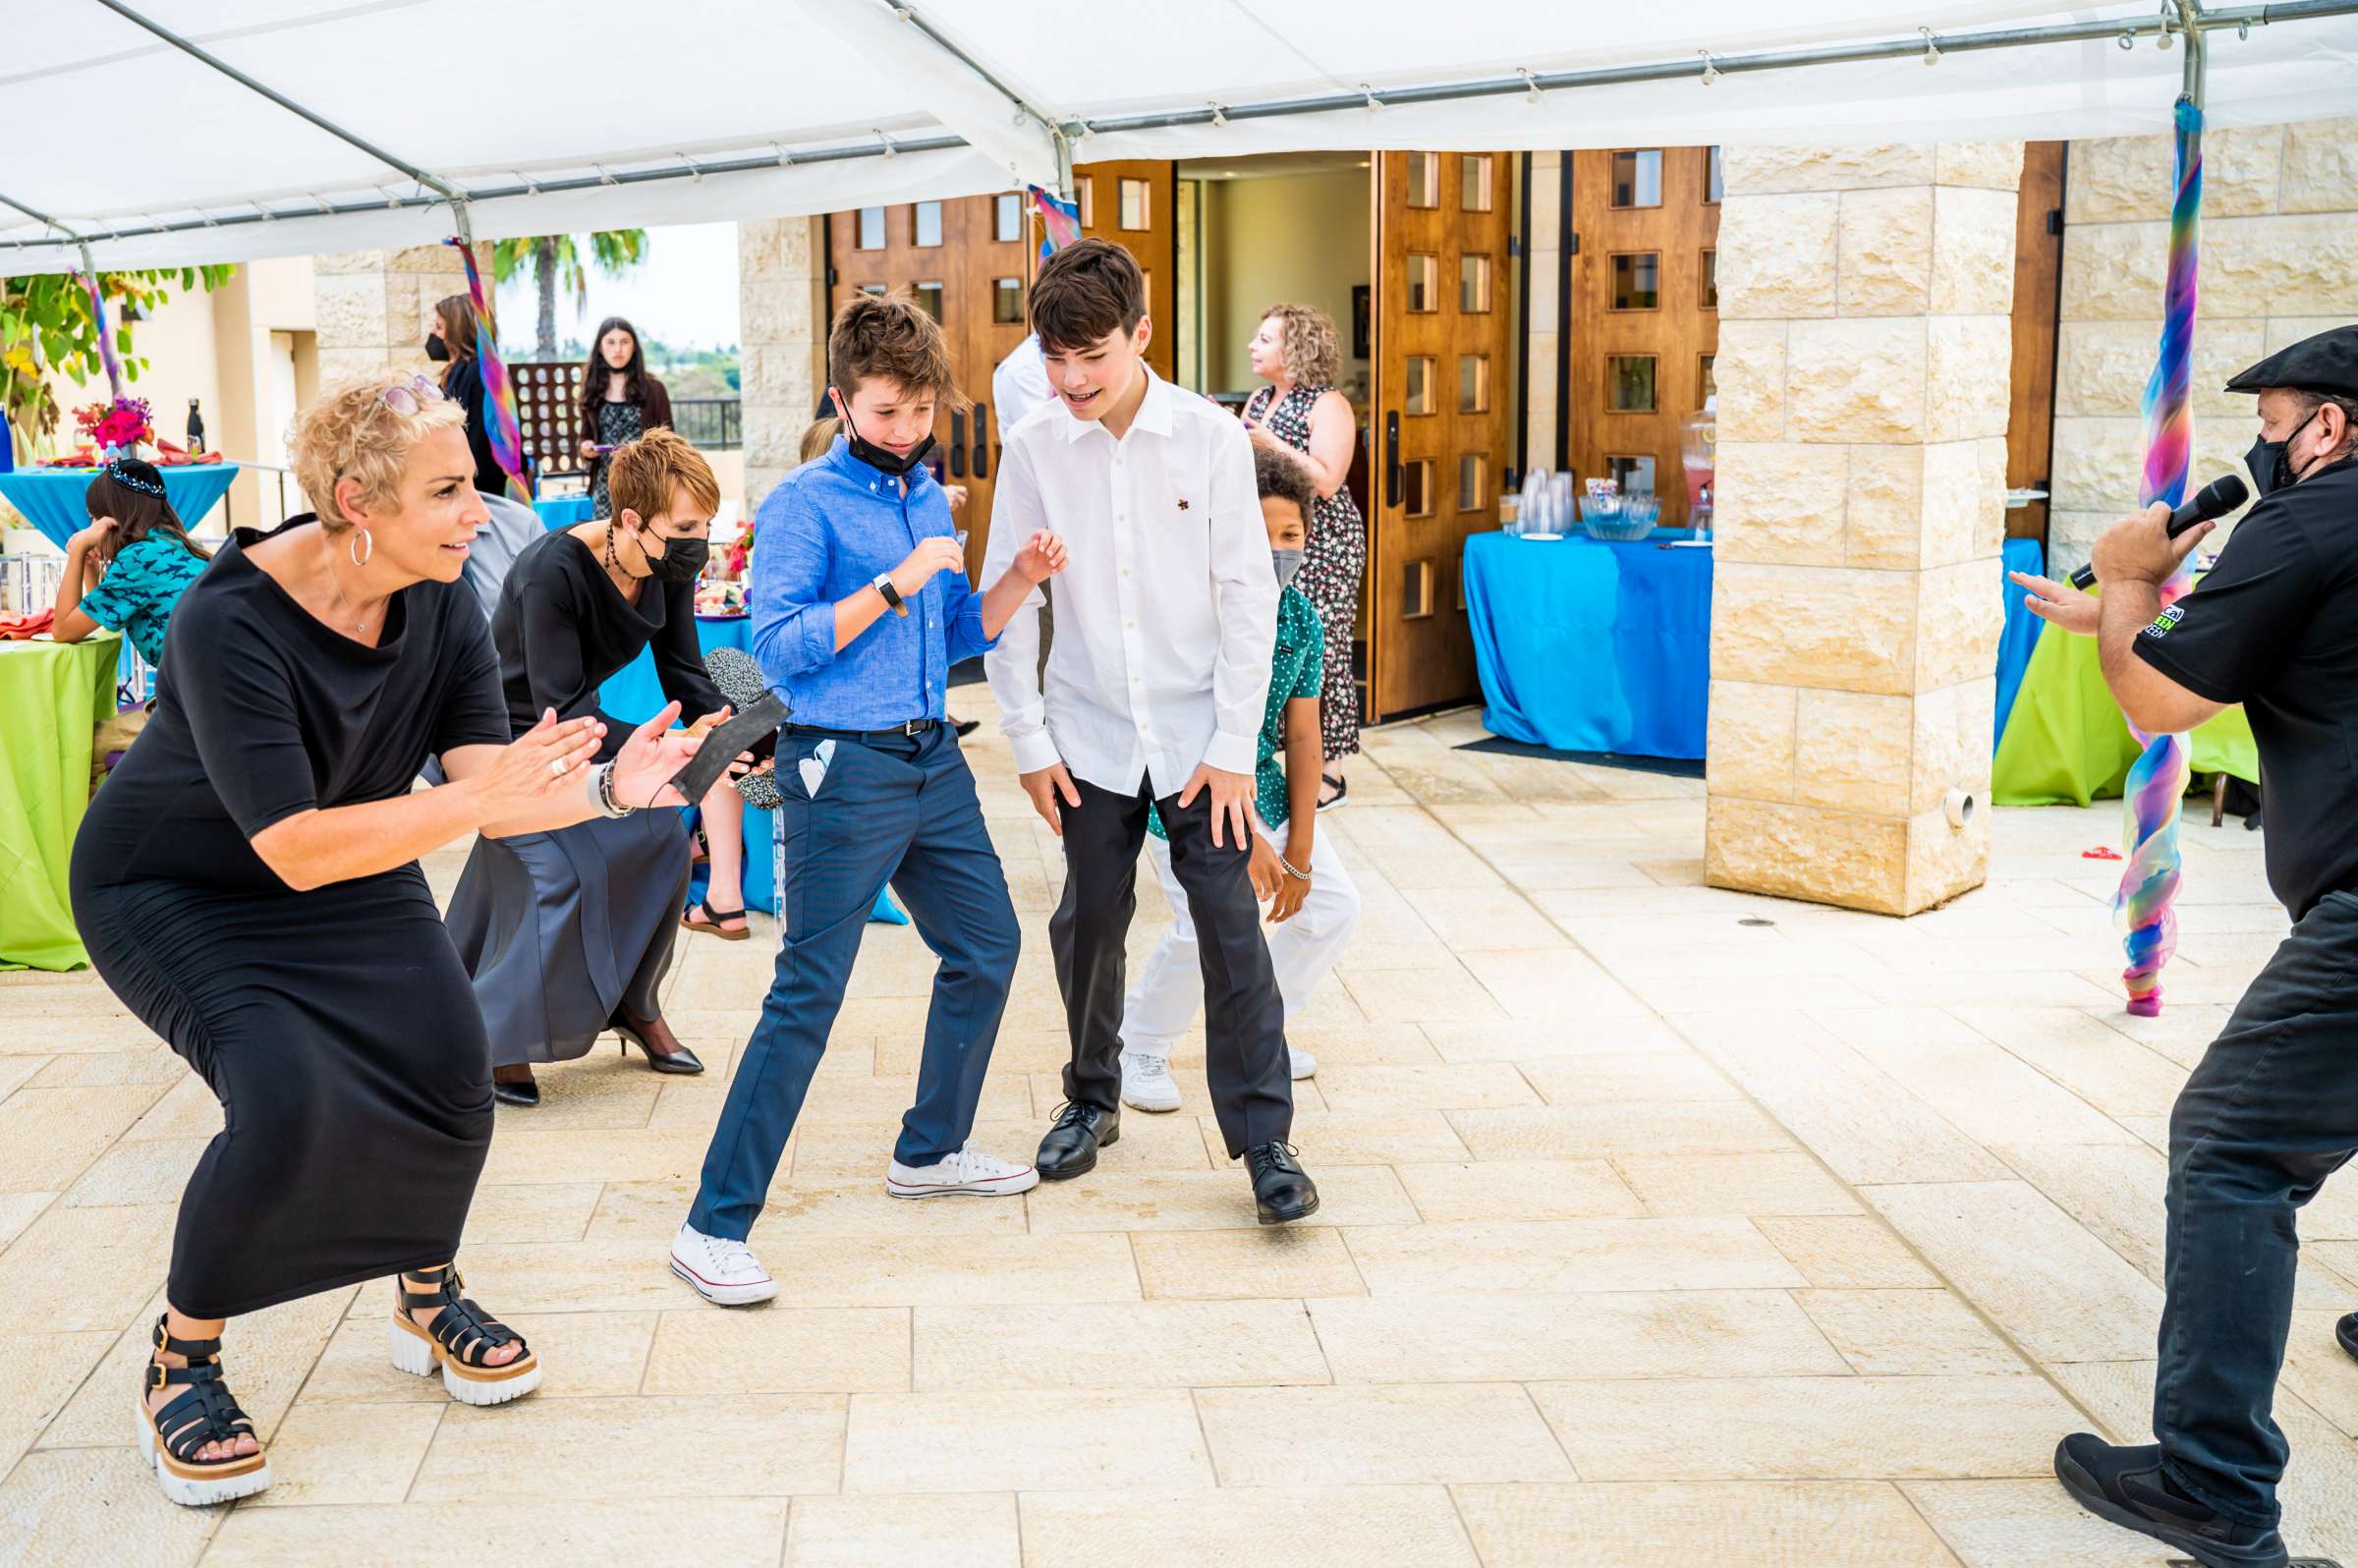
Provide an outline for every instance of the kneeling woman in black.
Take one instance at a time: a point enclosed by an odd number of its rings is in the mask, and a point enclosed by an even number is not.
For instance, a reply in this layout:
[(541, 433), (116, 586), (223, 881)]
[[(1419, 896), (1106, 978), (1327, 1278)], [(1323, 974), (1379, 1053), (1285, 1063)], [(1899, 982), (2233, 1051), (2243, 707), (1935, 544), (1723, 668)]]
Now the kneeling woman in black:
[[(609, 768), (591, 765), (603, 732), (594, 718), (543, 722), (512, 739), (488, 629), (459, 579), (470, 539), (485, 522), (459, 409), (422, 378), (387, 372), (337, 386), (297, 420), (290, 446), (303, 488), (322, 508), (268, 533), (240, 530), (180, 600), (150, 726), (83, 819), (71, 868), (75, 914), (95, 967), (113, 991), (208, 1082), (226, 1116), (186, 1188), (138, 1420), (166, 1496), (185, 1505), (223, 1502), (268, 1485), (268, 1464), (224, 1381), (218, 1355), (223, 1319), (314, 1292), (398, 1273), (389, 1336), (396, 1367), (441, 1379), (462, 1402), (494, 1405), (532, 1390), (540, 1367), (523, 1340), (463, 1296), (453, 1258), (492, 1129), (488, 1043), (473, 992), (417, 859), (471, 832), (536, 832), (657, 800), (696, 743), (663, 733), (670, 710), (634, 735)], [(448, 784), (413, 792), (426, 757), (439, 756)]]
[[(557, 831), (478, 840), (451, 902), (447, 924), (474, 984), (492, 1045), (493, 1094), (504, 1103), (529, 1106), (540, 1102), (532, 1065), (579, 1058), (608, 1030), (639, 1045), (655, 1072), (701, 1074), (702, 1065), (662, 1021), (659, 992), (670, 968), (693, 862), (689, 833), (676, 813), (648, 813), (618, 820), (595, 819)], [(670, 429), (655, 429), (617, 448), (606, 465), (613, 516), (544, 534), (521, 551), (503, 583), (491, 625), (512, 727), (521, 737), (544, 711), (602, 719), (599, 688), (650, 646), (662, 693), (701, 723), (722, 716), (724, 700), (705, 672), (695, 624), (695, 590), (719, 494), (712, 471), (691, 443)], [(610, 757), (624, 728), (616, 722), (595, 759)], [(711, 791), (735, 806), (733, 786), (724, 778)]]

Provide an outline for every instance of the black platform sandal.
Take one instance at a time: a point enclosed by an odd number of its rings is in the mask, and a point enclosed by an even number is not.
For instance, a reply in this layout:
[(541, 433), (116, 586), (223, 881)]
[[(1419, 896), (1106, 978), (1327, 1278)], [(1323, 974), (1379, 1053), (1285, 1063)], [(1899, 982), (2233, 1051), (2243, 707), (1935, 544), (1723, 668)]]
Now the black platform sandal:
[[(190, 1365), (175, 1369), (150, 1360), (144, 1374), (138, 1408), (142, 1455), (153, 1467), (166, 1498), (184, 1506), (211, 1506), (257, 1493), (272, 1484), (271, 1471), (264, 1451), (204, 1462), (194, 1457), (209, 1443), (234, 1444), (238, 1438), (256, 1436), (252, 1419), (238, 1407), (221, 1375), (219, 1339), (182, 1340), (168, 1334), (166, 1316), (160, 1316), (152, 1332), (155, 1351), (183, 1356)], [(154, 1390), (176, 1386), (186, 1389), (157, 1410), (149, 1410), (146, 1396)]]
[(1342, 777), (1334, 774), (1320, 773), (1321, 787), (1331, 787), (1333, 793), (1329, 795), (1321, 793), (1316, 804), (1316, 811), (1321, 812), (1340, 807), (1347, 799), (1347, 781)]
[[(484, 1314), (477, 1304), (463, 1297), (463, 1281), (453, 1263), (432, 1269), (403, 1274), (396, 1279), (397, 1309), (390, 1321), (389, 1340), (392, 1365), (399, 1371), (421, 1376), (433, 1376), (438, 1366), (446, 1391), (456, 1400), (472, 1406), (491, 1406), (518, 1399), (540, 1385), (541, 1368), (530, 1347), (504, 1365), (489, 1365), (484, 1357), (502, 1345), (524, 1342), (521, 1335)], [(409, 1314), (439, 1307), (430, 1330), (421, 1328)], [(429, 1288), (413, 1292), (412, 1281)]]

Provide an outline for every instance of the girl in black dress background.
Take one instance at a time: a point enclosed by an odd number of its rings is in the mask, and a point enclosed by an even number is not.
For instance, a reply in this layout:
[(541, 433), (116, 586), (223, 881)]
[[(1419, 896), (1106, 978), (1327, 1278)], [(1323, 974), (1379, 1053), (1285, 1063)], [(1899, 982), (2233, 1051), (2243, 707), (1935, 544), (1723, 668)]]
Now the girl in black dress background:
[[(579, 1058), (609, 1029), (640, 1046), (656, 1072), (700, 1073), (703, 1066), (660, 1018), (660, 984), (670, 969), (692, 864), (688, 831), (675, 813), (653, 812), (618, 819), (592, 819), (554, 831), (477, 840), (449, 908), (449, 929), (473, 980), (491, 1042), (494, 1096), (525, 1107), (540, 1102), (532, 1065)], [(523, 551), (506, 577), (492, 622), (510, 725), (521, 737), (544, 711), (600, 718), (600, 686), (651, 645), (663, 694), (706, 728), (725, 708), (704, 668), (694, 621), (695, 587), (709, 550), (705, 534), (720, 498), (712, 471), (689, 442), (666, 428), (623, 445), (612, 457), (616, 517), (545, 533)], [(712, 785), (706, 814), (720, 820), (741, 803), (725, 778)], [(611, 756), (624, 728), (612, 723), (598, 761)], [(743, 929), (742, 896), (732, 912)]]
[[(179, 602), (151, 725), (87, 812), (74, 848), (74, 913), (98, 973), (116, 994), (200, 1074), (223, 1102), (226, 1119), (184, 1190), (166, 1293), (136, 1416), (166, 1496), (185, 1505), (222, 1502), (269, 1484), (267, 1461), (224, 1381), (219, 1354), (224, 1319), (318, 1291), (398, 1273), (388, 1336), (397, 1368), (441, 1376), (453, 1398), (499, 1404), (536, 1386), (540, 1366), (521, 1338), (463, 1296), (453, 1260), (492, 1127), (488, 1048), (474, 995), (417, 860), (465, 834), (543, 831), (658, 799), (696, 742), (665, 734), (675, 703), (597, 766), (603, 726), (550, 715), (513, 738), (488, 630), (457, 580), (483, 516), (460, 411), (423, 378), (387, 372), (335, 386), (298, 420), (289, 446), (304, 488), (323, 509), (267, 533), (240, 530)], [(438, 756), (449, 783), (412, 792), (426, 757)]]
[(646, 370), (644, 351), (636, 328), (626, 318), (611, 316), (602, 321), (586, 364), (580, 409), (579, 455), (590, 465), (593, 520), (611, 517), (613, 508), (610, 492), (611, 454), (622, 445), (655, 429), (672, 427), (673, 416), (665, 383)]

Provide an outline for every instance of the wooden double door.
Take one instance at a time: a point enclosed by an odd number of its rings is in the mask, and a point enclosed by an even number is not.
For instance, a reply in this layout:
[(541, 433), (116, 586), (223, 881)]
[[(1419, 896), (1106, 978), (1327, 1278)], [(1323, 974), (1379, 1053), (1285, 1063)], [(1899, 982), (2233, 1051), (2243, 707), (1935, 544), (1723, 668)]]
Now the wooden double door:
[[(1000, 411), (992, 407), (991, 374), (1029, 333), (1027, 302), (1040, 237), (1025, 195), (1007, 193), (931, 202), (903, 203), (830, 214), (827, 226), (830, 311), (860, 294), (909, 293), (941, 322), (959, 385), (975, 402), (969, 411), (942, 410), (936, 420), (936, 475), (944, 483), (964, 486), (969, 496), (956, 521), (966, 532), (969, 575), (979, 575), (988, 537), (991, 500), (1003, 436)], [(1159, 374), (1171, 375), (1175, 280), (1175, 166), (1168, 162), (1121, 161), (1080, 166), (1075, 172), (1085, 236), (1106, 238), (1129, 248), (1147, 274), (1150, 317), (1157, 323), (1147, 356)]]

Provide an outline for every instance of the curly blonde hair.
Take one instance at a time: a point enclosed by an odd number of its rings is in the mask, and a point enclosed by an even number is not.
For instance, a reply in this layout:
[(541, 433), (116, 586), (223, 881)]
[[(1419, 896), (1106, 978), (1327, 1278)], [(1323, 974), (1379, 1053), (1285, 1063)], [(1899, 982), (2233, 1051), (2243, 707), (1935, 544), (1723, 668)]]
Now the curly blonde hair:
[(1264, 310), (1262, 320), (1276, 319), (1280, 324), (1280, 354), (1287, 377), (1297, 385), (1316, 388), (1333, 387), (1339, 376), (1341, 364), (1340, 343), (1334, 325), (1324, 312), (1306, 305), (1279, 302)]
[[(378, 506), (393, 500), (414, 448), (434, 430), (464, 427), (464, 413), (457, 401), (417, 394), (413, 373), (388, 369), (334, 383), (294, 419), (286, 437), (289, 463), (323, 527), (333, 534), (353, 525), (337, 511), (336, 486), (345, 477), (359, 481), (363, 502)], [(396, 388), (410, 388), (420, 405), (417, 414), (404, 414), (385, 402), (385, 394)]]

